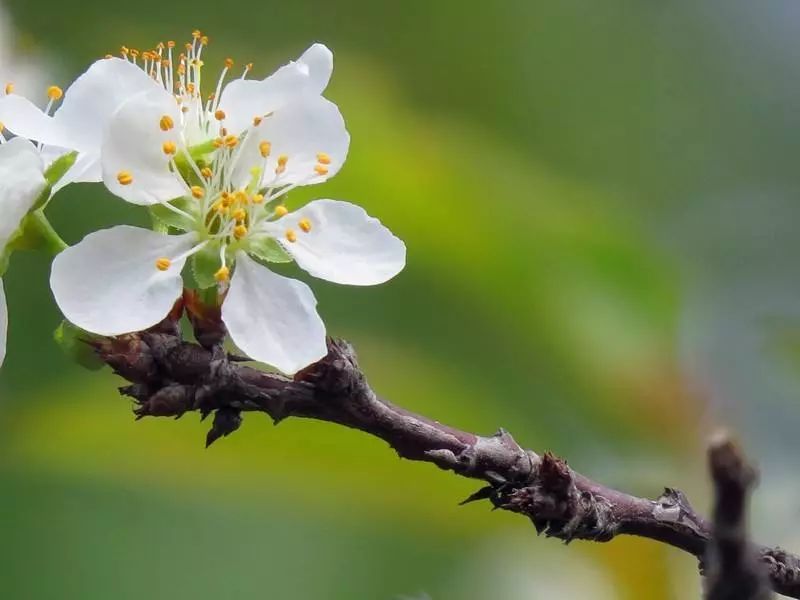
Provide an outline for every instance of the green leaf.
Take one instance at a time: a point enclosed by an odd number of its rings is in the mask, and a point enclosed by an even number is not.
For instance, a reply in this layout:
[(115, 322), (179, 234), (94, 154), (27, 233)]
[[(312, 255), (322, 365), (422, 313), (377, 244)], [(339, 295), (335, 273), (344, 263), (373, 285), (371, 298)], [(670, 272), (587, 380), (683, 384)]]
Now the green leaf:
[[(168, 208), (162, 204), (157, 204), (150, 207), (150, 213), (154, 223), (184, 231), (188, 231), (194, 228), (194, 222), (182, 215)], [(183, 198), (179, 198), (170, 202), (170, 204), (190, 214), (192, 208), (188, 200)]]
[(214, 276), (216, 272), (220, 269), (219, 246), (215, 243), (210, 243), (200, 251), (193, 255), (191, 259), (192, 275), (199, 289), (205, 289), (215, 287), (217, 282)]
[(81, 366), (89, 370), (96, 371), (100, 369), (105, 365), (86, 341), (96, 337), (89, 333), (64, 320), (54, 332), (53, 336), (55, 341), (65, 354)]
[(258, 258), (268, 262), (279, 263), (284, 263), (291, 262), (293, 259), (280, 245), (275, 239), (267, 237), (263, 237), (250, 241), (248, 248), (248, 252), (252, 254)]

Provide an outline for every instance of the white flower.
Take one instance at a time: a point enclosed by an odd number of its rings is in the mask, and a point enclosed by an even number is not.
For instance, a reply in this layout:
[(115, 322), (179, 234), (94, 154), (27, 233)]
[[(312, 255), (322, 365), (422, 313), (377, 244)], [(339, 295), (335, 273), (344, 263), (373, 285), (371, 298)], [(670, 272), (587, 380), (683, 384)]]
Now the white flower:
[[(100, 149), (104, 130), (109, 119), (123, 101), (153, 85), (152, 80), (140, 69), (127, 61), (117, 58), (109, 58), (96, 62), (69, 87), (65, 94), (57, 85), (47, 88), (48, 103), (43, 110), (26, 98), (16, 94), (13, 82), (6, 83), (3, 94), (0, 98), (0, 123), (13, 134), (39, 142), (45, 160), (53, 159), (69, 151), (77, 151), (78, 155), (75, 163), (69, 170), (53, 187), (53, 192), (72, 182), (101, 182)], [(51, 117), (50, 112), (63, 96), (63, 100)]]
[[(280, 201), (294, 187), (325, 181), (343, 166), (350, 139), (337, 106), (320, 96), (332, 73), (332, 55), (324, 45), (314, 44), (301, 57), (262, 81), (238, 79), (222, 87), (232, 61), (227, 61), (213, 99), (205, 101), (200, 92), (204, 39), (198, 32), (174, 71), (170, 44), (150, 53), (155, 85), (124, 102), (107, 125), (102, 146), (102, 175), (108, 189), (132, 203), (153, 206), (168, 224), (187, 233), (170, 235), (124, 226), (93, 233), (54, 259), (51, 281), (52, 290), (66, 318), (85, 330), (108, 336), (141, 330), (162, 320), (182, 291), (181, 271), (190, 256), (200, 287), (217, 286), (226, 294), (221, 315), (234, 342), (251, 357), (291, 374), (326, 355), (325, 327), (315, 309), (316, 300), (306, 284), (275, 274), (257, 261), (292, 261), (316, 277), (343, 284), (374, 285), (390, 279), (405, 266), (405, 245), (377, 220), (355, 205), (335, 200), (317, 200), (290, 214)], [(177, 73), (177, 97), (171, 93), (173, 73)]]
[[(31, 209), (47, 184), (43, 174), (43, 164), (40, 155), (30, 142), (19, 137), (7, 142), (0, 144), (0, 258), (5, 248), (18, 229), (23, 219)], [(1, 278), (0, 281), (0, 366), (5, 360), (8, 320), (5, 296)]]

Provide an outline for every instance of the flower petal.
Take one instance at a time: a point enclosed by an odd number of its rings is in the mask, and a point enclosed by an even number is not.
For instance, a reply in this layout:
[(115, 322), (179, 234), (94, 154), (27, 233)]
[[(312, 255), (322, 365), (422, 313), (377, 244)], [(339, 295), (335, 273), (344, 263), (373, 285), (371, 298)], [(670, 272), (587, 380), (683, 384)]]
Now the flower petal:
[(87, 71), (75, 80), (66, 91), (61, 104), (54, 114), (53, 120), (60, 132), (64, 132), (70, 140), (70, 144), (51, 142), (55, 144), (88, 152), (96, 155), (102, 140), (105, 127), (109, 120), (122, 103), (135, 95), (151, 89), (162, 89), (160, 85), (148, 76), (142, 69), (127, 61), (119, 58), (100, 59), (92, 64)]
[[(294, 184), (314, 184), (327, 180), (340, 170), (346, 158), (349, 147), (350, 137), (339, 109), (335, 104), (319, 96), (305, 96), (265, 118), (256, 126), (251, 127), (242, 143), (241, 152), (233, 178), (235, 185), (243, 185), (249, 180), (252, 167), (256, 166), (263, 169), (262, 186)], [(270, 143), (270, 153), (266, 161), (261, 157), (260, 146), (262, 142)], [(287, 159), (283, 173), (277, 174), (278, 161), (283, 155)], [(325, 165), (319, 164), (321, 157)]]
[(221, 95), (219, 107), (226, 113), (225, 127), (232, 133), (239, 134), (252, 124), (253, 118), (275, 111), (288, 104), (298, 96), (322, 94), (332, 74), (333, 58), (330, 49), (319, 43), (311, 45), (297, 61), (293, 61), (277, 70), (274, 74), (261, 81), (242, 79), (234, 80), (225, 87)]
[[(382, 283), (397, 275), (405, 266), (406, 256), (406, 245), (375, 218), (371, 217), (360, 206), (340, 201), (324, 199), (312, 202), (269, 225), (270, 229), (284, 248), (296, 261), (300, 267), (316, 277), (340, 284), (357, 285), (374, 285)], [(295, 242), (289, 242), (285, 235), (287, 230), (293, 230)]]
[(41, 157), (31, 142), (24, 138), (15, 138), (0, 146), (0, 215), (0, 253), (11, 236), (18, 228), (22, 220), (32, 207), (47, 184), (43, 174), (43, 165)]
[(60, 130), (54, 120), (26, 98), (15, 94), (8, 94), (0, 98), (0, 123), (15, 135), (49, 144), (66, 145), (70, 143), (69, 136), (64, 132)]
[(222, 307), (222, 318), (235, 344), (244, 352), (253, 359), (273, 366), (285, 373), (292, 374), (326, 355), (325, 327), (316, 310), (316, 301), (310, 288), (302, 282), (278, 275), (249, 258), (244, 252), (238, 252), (236, 260), (236, 267), (227, 296)]
[(0, 366), (2, 366), (6, 354), (7, 334), (8, 319), (6, 301), (2, 279), (0, 279)]
[[(181, 273), (186, 259), (175, 258), (190, 249), (197, 239), (194, 234), (171, 236), (131, 226), (118, 226), (89, 234), (80, 243), (65, 250), (54, 259), (50, 282), (56, 301), (65, 317), (78, 327), (100, 335), (116, 335), (143, 330), (161, 321), (168, 313), (182, 292), (183, 285)], [(172, 265), (165, 272), (156, 268), (155, 263), (160, 258), (172, 259)]]
[[(168, 141), (180, 146), (179, 132), (181, 115), (174, 97), (159, 86), (136, 96), (121, 105), (108, 124), (103, 140), (101, 152), (103, 181), (108, 189), (128, 202), (141, 205), (151, 205), (185, 195), (186, 189), (179, 176), (170, 170), (170, 157), (164, 153), (163, 144)], [(165, 131), (158, 125), (165, 115), (171, 119), (173, 127)], [(132, 179), (128, 184), (121, 183), (119, 178), (122, 173), (128, 173)]]

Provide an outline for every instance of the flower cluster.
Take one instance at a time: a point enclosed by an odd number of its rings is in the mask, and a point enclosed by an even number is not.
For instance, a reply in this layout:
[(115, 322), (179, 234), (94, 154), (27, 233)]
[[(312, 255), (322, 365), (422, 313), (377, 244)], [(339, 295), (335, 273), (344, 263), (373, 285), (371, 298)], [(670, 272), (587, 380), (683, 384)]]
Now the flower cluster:
[[(232, 78), (233, 60), (227, 59), (211, 95), (201, 93), (207, 38), (197, 32), (179, 55), (172, 41), (142, 53), (123, 47), (121, 58), (110, 57), (97, 61), (67, 89), (58, 108), (50, 114), (62, 91), (51, 87), (48, 106), (43, 110), (9, 90), (0, 100), (0, 122), (17, 137), (0, 147), (0, 172), (13, 171), (13, 177), (0, 179), (0, 206), (19, 206), (23, 216), (43, 188), (42, 165), (68, 152), (76, 153), (73, 165), (52, 186), (53, 192), (73, 181), (102, 181), (110, 192), (130, 203), (149, 207), (156, 223), (153, 230), (122, 225), (90, 233), (81, 242), (60, 252), (52, 262), (51, 287), (58, 306), (69, 321), (88, 332), (111, 336), (147, 329), (163, 319), (183, 292), (185, 275), (196, 288), (210, 290), (221, 305), (221, 317), (234, 343), (250, 357), (291, 374), (326, 355), (325, 327), (316, 310), (316, 301), (308, 285), (275, 273), (266, 264), (292, 261), (313, 276), (341, 284), (374, 285), (387, 281), (405, 267), (405, 245), (386, 228), (357, 205), (330, 199), (315, 200), (292, 212), (285, 205), (288, 193), (297, 187), (324, 182), (342, 169), (349, 147), (349, 135), (337, 106), (322, 96), (333, 71), (332, 53), (319, 43), (263, 80), (247, 79), (251, 65)], [(3, 231), (17, 228), (18, 222), (0, 225), (0, 250), (4, 245)]]

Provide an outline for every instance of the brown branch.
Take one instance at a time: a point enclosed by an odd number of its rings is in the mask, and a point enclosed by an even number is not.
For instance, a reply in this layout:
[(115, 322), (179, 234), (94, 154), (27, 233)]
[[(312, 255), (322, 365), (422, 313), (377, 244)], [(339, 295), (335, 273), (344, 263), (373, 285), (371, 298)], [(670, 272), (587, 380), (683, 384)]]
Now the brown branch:
[[(132, 384), (120, 390), (137, 401), (136, 416), (177, 416), (196, 410), (204, 417), (215, 414), (207, 445), (239, 428), (243, 411), (266, 412), (277, 423), (289, 417), (309, 418), (345, 425), (385, 440), (402, 458), (429, 462), (463, 476), (482, 480), (488, 484), (464, 502), (487, 499), (496, 507), (526, 515), (539, 533), (568, 542), (577, 539), (605, 542), (621, 534), (643, 536), (681, 549), (701, 559), (706, 554), (713, 530), (709, 523), (696, 513), (682, 492), (668, 487), (657, 500), (643, 499), (607, 487), (572, 470), (565, 461), (549, 453), (541, 455), (521, 447), (506, 430), (487, 437), (455, 429), (404, 409), (378, 397), (369, 386), (349, 343), (332, 339), (327, 356), (290, 379), (244, 366), (237, 357), (226, 355), (216, 343), (224, 333), (203, 327), (197, 336), (207, 347), (182, 341), (175, 326), (168, 323), (153, 331), (93, 342), (102, 358)], [(800, 599), (800, 559), (779, 549), (757, 547), (756, 552), (775, 591)]]
[(764, 564), (758, 561), (757, 555), (748, 538), (747, 529), (747, 504), (749, 493), (756, 480), (756, 474), (753, 468), (747, 464), (738, 447), (723, 434), (714, 439), (709, 450), (709, 464), (714, 487), (713, 532), (712, 541), (708, 545), (706, 560), (708, 567), (706, 575), (707, 600), (767, 600), (772, 597), (764, 570)]

